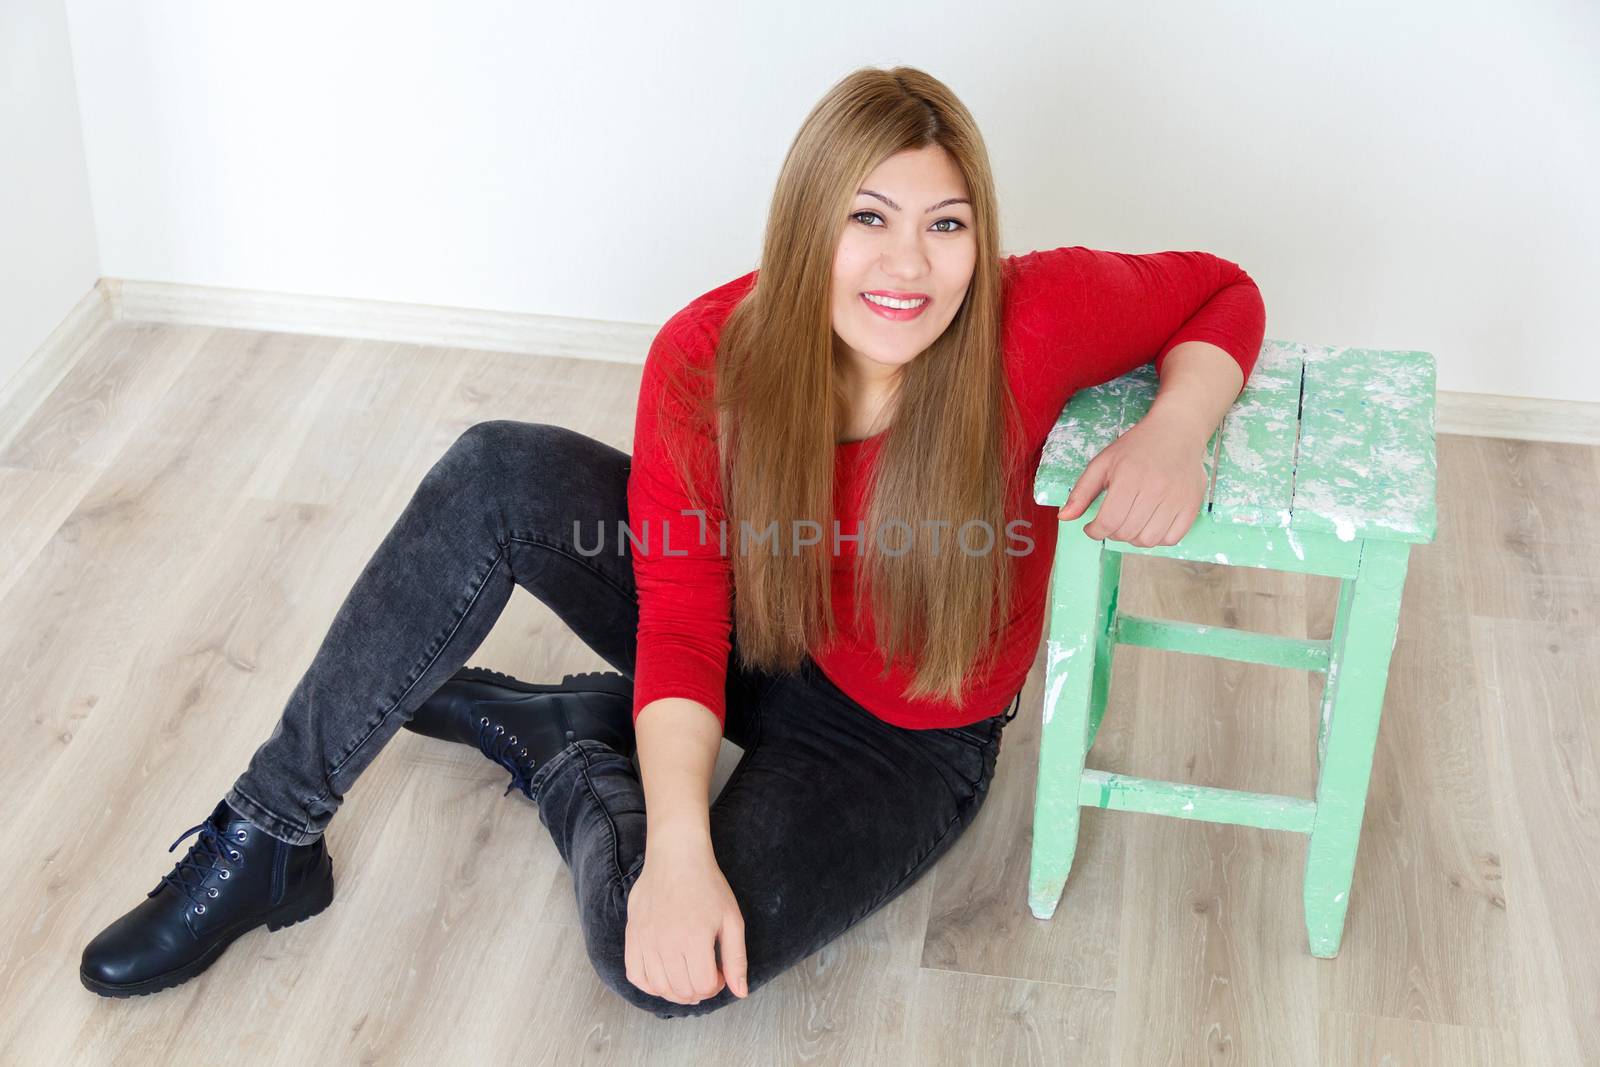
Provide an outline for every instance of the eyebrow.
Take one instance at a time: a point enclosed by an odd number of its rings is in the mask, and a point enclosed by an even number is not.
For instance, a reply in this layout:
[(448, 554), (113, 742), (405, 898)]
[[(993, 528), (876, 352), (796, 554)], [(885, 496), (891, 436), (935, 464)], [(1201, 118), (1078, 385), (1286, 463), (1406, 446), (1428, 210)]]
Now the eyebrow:
[[(901, 210), (899, 205), (883, 194), (865, 189), (859, 189), (857, 195), (865, 195), (873, 197), (883, 202), (896, 211)], [(959, 203), (970, 204), (970, 200), (964, 197), (957, 197), (947, 199), (933, 205), (926, 212), (930, 213), (946, 206)]]

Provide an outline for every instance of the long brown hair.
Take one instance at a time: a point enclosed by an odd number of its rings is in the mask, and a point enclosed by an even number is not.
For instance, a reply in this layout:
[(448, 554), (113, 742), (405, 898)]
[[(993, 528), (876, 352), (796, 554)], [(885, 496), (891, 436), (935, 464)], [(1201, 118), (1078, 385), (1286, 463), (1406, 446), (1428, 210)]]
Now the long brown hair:
[[(856, 191), (875, 166), (896, 153), (939, 144), (948, 153), (968, 184), (977, 248), (975, 269), (963, 302), (943, 334), (900, 370), (892, 423), (882, 441), (866, 494), (855, 584), (857, 619), (869, 585), (873, 632), (886, 674), (892, 662), (917, 668), (904, 698), (962, 700), (967, 674), (992, 662), (994, 631), (1009, 617), (1013, 586), (1006, 522), (1023, 513), (1025, 492), (1012, 457), (1019, 421), (1001, 363), (1001, 278), (996, 197), (986, 149), (970, 112), (943, 83), (917, 68), (857, 69), (833, 86), (812, 110), (789, 147), (772, 199), (756, 283), (725, 319), (712, 368), (684, 368), (667, 389), (715, 440), (734, 590), (733, 623), (741, 662), (768, 671), (794, 671), (808, 650), (835, 638), (830, 578), (833, 555), (835, 449), (850, 410), (841, 354), (830, 318), (833, 257)], [(972, 519), (987, 523), (990, 544), (963, 548), (957, 533)], [(777, 535), (769, 551), (740, 549), (744, 531), (757, 536), (775, 522)], [(667, 439), (690, 495), (704, 506), (687, 458)], [(709, 370), (714, 381), (695, 385), (684, 379)]]

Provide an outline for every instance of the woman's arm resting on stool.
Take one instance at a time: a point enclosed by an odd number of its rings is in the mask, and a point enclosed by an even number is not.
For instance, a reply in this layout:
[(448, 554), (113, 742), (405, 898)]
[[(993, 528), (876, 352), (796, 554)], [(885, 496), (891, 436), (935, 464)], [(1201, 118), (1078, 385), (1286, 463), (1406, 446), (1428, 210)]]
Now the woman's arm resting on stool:
[(1089, 461), (1058, 515), (1063, 520), (1077, 519), (1104, 490), (1105, 499), (1097, 516), (1083, 527), (1085, 535), (1095, 539), (1111, 539), (1144, 547), (1178, 544), (1197, 517), (1208, 490), (1208, 474), (1202, 458), (1203, 448), (1242, 390), (1246, 378), (1239, 363), (1227, 351), (1206, 342), (1188, 341), (1171, 348), (1161, 372), (1157, 395), (1143, 418)]

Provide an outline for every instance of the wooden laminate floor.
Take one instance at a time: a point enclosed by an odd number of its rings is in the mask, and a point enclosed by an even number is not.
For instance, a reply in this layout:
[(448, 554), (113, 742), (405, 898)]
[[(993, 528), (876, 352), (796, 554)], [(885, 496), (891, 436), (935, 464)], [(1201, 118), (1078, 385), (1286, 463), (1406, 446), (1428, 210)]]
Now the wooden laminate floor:
[[(166, 845), (209, 811), (268, 733), (351, 583), (428, 468), (466, 426), (492, 417), (557, 422), (628, 449), (639, 367), (239, 330), (113, 323), (0, 452), (0, 812), (0, 1062), (21, 1064), (602, 1063), (1600, 1064), (1600, 449), (1442, 435), (1438, 541), (1413, 552), (1342, 953), (1328, 962), (1308, 955), (1300, 905), (1303, 836), (1089, 809), (1065, 898), (1052, 922), (1031, 919), (1025, 901), (1042, 664), (1037, 663), (985, 809), (954, 850), (901, 898), (745, 1002), (703, 1019), (662, 1021), (626, 1005), (598, 983), (584, 953), (568, 876), (533, 807), (479, 754), (402, 732), (362, 777), (328, 832), (339, 896), (322, 916), (279, 932), (246, 934), (200, 979), (151, 997), (104, 1001), (79, 986), (76, 969), (84, 941), (140, 899), (173, 864)], [(1091, 766), (1152, 777), (1311, 796), (1319, 676), (1123, 646)], [(1131, 612), (1322, 638), (1332, 630), (1333, 580), (1130, 557), (1121, 602)], [(605, 664), (520, 589), (474, 661), (536, 681)]]

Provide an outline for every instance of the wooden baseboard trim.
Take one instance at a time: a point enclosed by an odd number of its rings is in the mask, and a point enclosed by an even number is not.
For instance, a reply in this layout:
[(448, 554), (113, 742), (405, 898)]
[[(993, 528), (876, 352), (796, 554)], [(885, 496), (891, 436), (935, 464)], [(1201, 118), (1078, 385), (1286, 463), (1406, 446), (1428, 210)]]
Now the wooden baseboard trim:
[(1600, 403), (1461, 392), (1438, 391), (1436, 398), (1435, 432), (1592, 445), (1600, 445)]
[(641, 364), (659, 326), (523, 313), (119, 279), (106, 279), (116, 319), (191, 324), (369, 339), (406, 343)]

